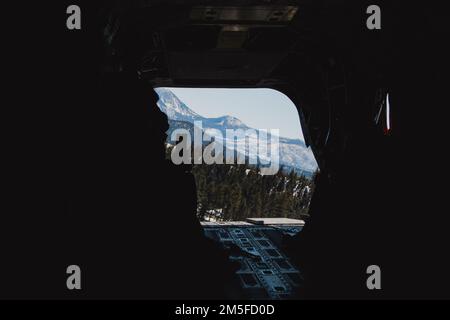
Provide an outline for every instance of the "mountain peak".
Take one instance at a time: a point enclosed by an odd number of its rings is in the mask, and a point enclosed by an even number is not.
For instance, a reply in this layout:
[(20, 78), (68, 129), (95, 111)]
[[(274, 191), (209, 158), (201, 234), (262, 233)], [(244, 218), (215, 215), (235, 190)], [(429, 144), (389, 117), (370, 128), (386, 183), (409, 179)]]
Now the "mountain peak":
[(209, 119), (215, 121), (217, 124), (227, 128), (248, 128), (241, 120), (235, 117), (228, 115), (216, 118)]
[(173, 120), (193, 122), (198, 120), (202, 120), (204, 118), (192, 110), (175, 95), (171, 90), (163, 88), (156, 88), (155, 90), (159, 97), (157, 104), (161, 111), (167, 115), (169, 119)]

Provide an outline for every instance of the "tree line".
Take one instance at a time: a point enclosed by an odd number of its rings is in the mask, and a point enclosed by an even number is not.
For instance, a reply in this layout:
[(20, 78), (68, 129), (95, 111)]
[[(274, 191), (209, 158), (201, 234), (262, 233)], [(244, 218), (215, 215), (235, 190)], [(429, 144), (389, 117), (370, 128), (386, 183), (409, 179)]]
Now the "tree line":
[[(195, 177), (198, 202), (197, 216), (202, 221), (209, 219), (213, 215), (215, 220), (226, 221), (241, 221), (247, 218), (276, 217), (282, 217), (298, 219), (307, 219), (311, 198), (314, 191), (314, 182), (316, 173), (310, 178), (300, 175), (293, 170), (289, 171), (282, 167), (275, 175), (261, 175), (258, 167), (246, 164), (198, 164), (192, 166), (192, 173)], [(167, 150), (167, 158), (170, 159), (171, 146)]]
[(298, 175), (293, 171), (287, 174), (280, 170), (274, 175), (261, 176), (258, 169), (247, 165), (214, 165), (194, 165), (192, 172), (197, 183), (198, 206), (198, 218), (204, 221), (210, 211), (218, 210), (222, 214), (215, 217), (224, 221), (233, 221), (244, 220), (250, 217), (282, 217), (300, 219), (304, 219), (308, 217), (309, 204), (314, 190), (313, 180)]

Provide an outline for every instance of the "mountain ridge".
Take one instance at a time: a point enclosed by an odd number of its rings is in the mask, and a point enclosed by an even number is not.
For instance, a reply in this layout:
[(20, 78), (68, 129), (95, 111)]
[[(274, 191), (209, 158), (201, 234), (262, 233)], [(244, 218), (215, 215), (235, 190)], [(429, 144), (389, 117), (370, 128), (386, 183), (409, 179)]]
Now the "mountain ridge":
[[(214, 130), (219, 130), (224, 138), (225, 136), (225, 129), (240, 129), (244, 130), (253, 129), (260, 137), (260, 130), (249, 127), (239, 119), (233, 116), (228, 115), (212, 118), (207, 118), (200, 115), (191, 109), (173, 93), (170, 89), (162, 88), (155, 89), (160, 98), (157, 104), (161, 111), (165, 113), (171, 121), (171, 126), (176, 125), (177, 122), (187, 122), (192, 124), (196, 121), (202, 121), (202, 129), (205, 134), (213, 135)], [(286, 167), (298, 169), (299, 172), (307, 172), (310, 176), (317, 168), (317, 164), (312, 152), (305, 144), (303, 140), (281, 137), (278, 140), (280, 156), (280, 164)], [(252, 155), (248, 149), (244, 141), (237, 141), (237, 144), (243, 143), (250, 157), (257, 157), (263, 159), (258, 155)], [(221, 140), (221, 144), (225, 145), (225, 141)], [(270, 140), (270, 135), (268, 135), (268, 143)], [(172, 133), (174, 128), (170, 128)]]

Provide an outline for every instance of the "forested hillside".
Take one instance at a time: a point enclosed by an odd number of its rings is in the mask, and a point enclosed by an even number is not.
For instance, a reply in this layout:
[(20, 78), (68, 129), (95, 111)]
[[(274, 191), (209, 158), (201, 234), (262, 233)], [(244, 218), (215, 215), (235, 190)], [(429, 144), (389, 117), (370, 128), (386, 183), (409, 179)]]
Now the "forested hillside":
[(246, 165), (195, 165), (192, 171), (196, 180), (199, 205), (198, 215), (201, 220), (208, 217), (208, 211), (213, 210), (223, 213), (216, 216), (221, 220), (229, 221), (244, 220), (249, 217), (272, 217), (307, 218), (309, 205), (314, 188), (313, 181), (302, 176), (298, 176), (294, 171), (287, 175), (283, 174), (281, 169), (277, 175), (260, 175), (257, 168), (251, 168)]
[[(198, 203), (198, 216), (200, 220), (210, 220), (231, 221), (244, 220), (249, 217), (284, 217), (300, 219), (307, 219), (310, 201), (314, 190), (314, 179), (299, 175), (294, 171), (288, 173), (282, 168), (274, 175), (260, 175), (258, 168), (246, 164), (238, 165), (215, 164), (211, 165), (201, 164), (192, 166), (192, 172), (196, 180)], [(168, 158), (171, 151), (170, 146), (167, 150)]]

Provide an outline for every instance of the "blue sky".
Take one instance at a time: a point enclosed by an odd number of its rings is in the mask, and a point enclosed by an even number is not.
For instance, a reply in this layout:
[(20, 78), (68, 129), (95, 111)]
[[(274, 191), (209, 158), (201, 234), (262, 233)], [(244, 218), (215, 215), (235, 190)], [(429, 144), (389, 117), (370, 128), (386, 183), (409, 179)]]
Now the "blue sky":
[(279, 129), (282, 137), (304, 140), (301, 131), (299, 116), (296, 107), (288, 97), (278, 91), (271, 89), (217, 89), (203, 88), (199, 89), (195, 88), (168, 88), (191, 109), (202, 116), (210, 118), (228, 115), (236, 117), (250, 127), (257, 129)]

